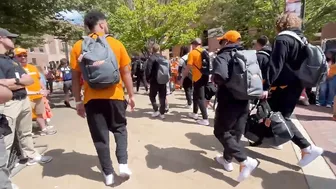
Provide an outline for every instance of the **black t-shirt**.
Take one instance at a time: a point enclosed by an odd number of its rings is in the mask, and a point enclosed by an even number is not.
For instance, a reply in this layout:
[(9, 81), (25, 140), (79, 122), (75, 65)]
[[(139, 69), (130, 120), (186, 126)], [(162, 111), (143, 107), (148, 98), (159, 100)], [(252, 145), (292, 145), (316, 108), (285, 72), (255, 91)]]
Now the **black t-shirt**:
[[(26, 74), (25, 70), (22, 68), (21, 64), (16, 62), (8, 56), (0, 54), (0, 79), (4, 79), (21, 78), (23, 74)], [(25, 88), (21, 88), (23, 89), (20, 89), (13, 91), (13, 99), (19, 98), (23, 98), (27, 96), (27, 92)]]

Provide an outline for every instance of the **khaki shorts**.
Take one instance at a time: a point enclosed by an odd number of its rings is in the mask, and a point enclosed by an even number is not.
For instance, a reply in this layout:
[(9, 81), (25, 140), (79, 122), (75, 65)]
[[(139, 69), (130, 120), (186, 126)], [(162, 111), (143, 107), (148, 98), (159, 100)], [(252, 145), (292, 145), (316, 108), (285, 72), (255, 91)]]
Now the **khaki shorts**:
[(43, 98), (38, 98), (40, 99), (35, 99), (31, 101), (31, 105), (32, 109), (34, 109), (36, 114), (39, 115), (43, 115), (45, 112), (45, 106), (43, 100)]

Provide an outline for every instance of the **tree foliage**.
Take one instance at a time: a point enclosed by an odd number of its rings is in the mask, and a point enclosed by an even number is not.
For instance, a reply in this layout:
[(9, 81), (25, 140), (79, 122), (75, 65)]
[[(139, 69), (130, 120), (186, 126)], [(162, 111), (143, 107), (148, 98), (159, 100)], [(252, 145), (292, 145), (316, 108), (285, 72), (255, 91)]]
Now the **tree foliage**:
[(162, 49), (167, 49), (177, 44), (182, 44), (188, 42), (193, 38), (199, 34), (198, 25), (197, 24), (201, 17), (200, 8), (205, 5), (208, 1), (204, 0), (192, 1), (194, 0), (172, 0), (168, 1), (148, 0), (134, 0), (133, 2), (125, 1), (128, 3), (121, 4), (114, 13), (109, 15), (109, 21), (111, 32), (124, 42), (128, 49), (135, 52), (143, 51), (147, 46), (154, 42), (160, 44)]
[[(216, 0), (212, 7), (213, 11), (209, 12), (211, 18), (213, 18), (211, 23), (214, 25), (222, 25), (227, 30), (232, 29), (239, 30), (243, 35), (243, 39), (248, 45), (255, 36), (253, 35), (267, 35), (272, 39), (275, 35), (275, 22), (277, 18), (285, 9), (285, 0)], [(335, 20), (336, 16), (336, 0), (324, 0), (314, 1), (306, 0), (306, 16), (304, 22), (306, 35), (311, 38), (313, 34), (319, 31), (324, 24)]]

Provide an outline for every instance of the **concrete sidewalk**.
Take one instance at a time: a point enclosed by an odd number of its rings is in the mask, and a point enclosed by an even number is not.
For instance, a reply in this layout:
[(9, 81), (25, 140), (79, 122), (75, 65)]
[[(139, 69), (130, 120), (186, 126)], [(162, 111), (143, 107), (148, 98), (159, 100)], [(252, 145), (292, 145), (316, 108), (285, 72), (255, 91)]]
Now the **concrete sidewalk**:
[[(194, 121), (186, 117), (189, 110), (184, 108), (186, 102), (182, 92), (176, 92), (174, 96), (169, 96), (170, 111), (165, 120), (151, 119), (150, 116), (152, 111), (148, 96), (142, 95), (136, 95), (136, 112), (128, 112), (129, 150), (129, 165), (133, 172), (132, 178), (128, 181), (123, 183), (119, 182), (117, 188), (124, 189), (169, 189), (182, 188), (187, 189), (191, 188), (196, 189), (212, 188), (262, 189), (309, 189), (303, 172), (296, 165), (298, 160), (291, 144), (287, 143), (282, 151), (265, 147), (255, 148), (247, 147), (246, 151), (251, 157), (258, 158), (262, 163), (249, 179), (240, 184), (235, 181), (238, 175), (239, 166), (235, 163), (233, 172), (229, 173), (224, 171), (222, 167), (215, 162), (213, 158), (222, 151), (222, 147), (213, 135), (213, 128), (196, 125)], [(36, 138), (37, 145), (48, 144), (48, 150), (46, 154), (55, 157), (50, 164), (27, 167), (15, 176), (12, 180), (23, 189), (34, 189), (38, 188), (53, 189), (92, 189), (109, 188), (104, 185), (102, 176), (99, 169), (98, 159), (88, 131), (86, 120), (78, 117), (73, 109), (63, 108), (61, 102), (53, 111), (54, 116), (52, 120), (58, 131), (57, 135)], [(316, 182), (320, 183), (333, 182), (330, 178), (317, 177), (312, 175)], [(118, 168), (113, 150), (112, 153), (113, 163), (118, 173)], [(111, 134), (111, 149), (115, 149), (113, 136)], [(307, 168), (316, 170), (320, 167), (313, 165)], [(247, 141), (242, 141), (243, 145), (247, 145)], [(213, 118), (213, 111), (209, 116)], [(322, 187), (317, 189), (330, 189)]]

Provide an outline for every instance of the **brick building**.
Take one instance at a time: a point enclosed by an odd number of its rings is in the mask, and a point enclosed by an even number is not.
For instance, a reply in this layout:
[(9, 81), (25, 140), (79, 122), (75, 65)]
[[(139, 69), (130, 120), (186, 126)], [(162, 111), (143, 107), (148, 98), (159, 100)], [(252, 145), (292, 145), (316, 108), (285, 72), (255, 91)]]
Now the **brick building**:
[[(65, 43), (60, 40), (55, 38), (54, 36), (46, 35), (45, 38), (45, 44), (39, 47), (31, 48), (27, 49), (28, 53), (28, 61), (34, 64), (36, 64), (42, 67), (43, 68), (49, 66), (49, 62), (53, 61), (57, 64), (59, 63), (60, 59), (65, 58), (66, 58), (66, 53), (65, 55), (66, 47), (66, 43)], [(71, 47), (68, 44), (68, 46), (69, 52)]]

